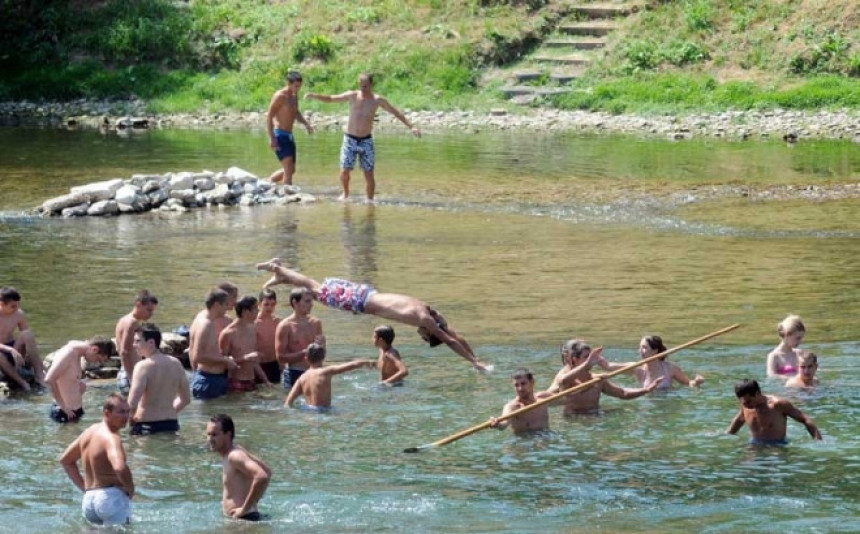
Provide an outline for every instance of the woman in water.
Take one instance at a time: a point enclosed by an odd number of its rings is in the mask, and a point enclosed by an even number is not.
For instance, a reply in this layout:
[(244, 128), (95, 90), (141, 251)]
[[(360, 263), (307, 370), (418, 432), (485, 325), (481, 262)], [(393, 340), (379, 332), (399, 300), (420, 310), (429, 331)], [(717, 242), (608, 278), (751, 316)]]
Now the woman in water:
[[(628, 371), (635, 375), (642, 387), (647, 387), (657, 380), (661, 381), (658, 389), (667, 390), (671, 388), (673, 380), (689, 387), (697, 387), (705, 381), (704, 377), (698, 374), (692, 379), (688, 378), (680, 367), (668, 361), (663, 357)], [(642, 338), (639, 347), (640, 359), (645, 359), (667, 350), (660, 336), (650, 335)], [(618, 370), (635, 362), (617, 363), (610, 363), (601, 357), (599, 366), (608, 371)]]
[(768, 355), (767, 362), (767, 375), (785, 378), (796, 375), (798, 368), (798, 347), (805, 336), (805, 326), (800, 317), (796, 315), (789, 315), (778, 324), (777, 330), (781, 341)]

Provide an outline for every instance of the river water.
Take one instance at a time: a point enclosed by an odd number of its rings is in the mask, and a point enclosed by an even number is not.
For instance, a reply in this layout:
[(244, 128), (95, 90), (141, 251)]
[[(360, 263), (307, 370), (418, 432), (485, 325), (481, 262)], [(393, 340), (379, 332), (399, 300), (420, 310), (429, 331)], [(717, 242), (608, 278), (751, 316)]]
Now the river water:
[[(129, 136), (41, 129), (0, 129), (0, 284), (17, 287), (44, 354), (70, 340), (111, 333), (139, 288), (148, 287), (161, 299), (154, 320), (165, 329), (190, 322), (210, 286), (229, 278), (245, 293), (256, 293), (264, 278), (252, 264), (276, 255), (312, 277), (339, 276), (371, 282), (383, 291), (414, 294), (438, 307), (496, 372), (480, 376), (448, 349), (425, 347), (411, 330), (394, 324), (410, 375), (405, 387), (380, 391), (373, 371), (360, 371), (334, 379), (334, 413), (320, 416), (281, 408), (283, 392), (274, 390), (191, 404), (181, 416), (181, 434), (124, 440), (138, 488), (132, 529), (136, 532), (341, 532), (668, 531), (855, 532), (860, 530), (860, 450), (857, 437), (860, 304), (860, 206), (856, 200), (767, 202), (740, 197), (700, 202), (716, 184), (760, 189), (770, 185), (817, 186), (858, 181), (860, 157), (855, 144), (695, 141), (678, 143), (632, 138), (523, 133), (431, 134), (419, 139), (384, 133), (377, 137), (377, 205), (337, 203), (337, 134), (299, 135), (297, 184), (320, 199), (316, 204), (219, 209), (80, 220), (38, 219), (21, 212), (77, 184), (141, 173), (240, 167), (264, 177), (277, 166), (262, 132), (154, 131)], [(534, 371), (538, 389), (547, 387), (559, 366), (558, 345), (573, 335), (604, 345), (611, 360), (634, 360), (640, 336), (658, 332), (672, 347), (735, 322), (743, 327), (672, 357), (685, 371), (706, 375), (705, 386), (629, 401), (604, 398), (602, 415), (567, 419), (553, 408), (550, 434), (527, 439), (487, 430), (442, 447), (407, 456), (402, 449), (431, 442), (494, 416), (513, 395), (508, 375), (521, 364)], [(0, 532), (78, 532), (87, 529), (80, 515), (80, 497), (55, 460), (84, 425), (57, 426), (47, 419), (48, 396), (12, 397), (1, 403)], [(220, 462), (205, 446), (204, 431), (209, 415), (223, 411), (234, 415), (238, 441), (268, 461), (275, 477), (260, 508), (272, 518), (262, 525), (243, 525), (220, 517)], [(790, 422), (786, 449), (749, 449), (746, 428), (735, 437), (722, 434), (738, 407), (731, 388), (743, 377), (759, 378), (766, 393), (788, 396), (818, 423), (825, 441), (813, 442), (798, 423)], [(820, 354), (822, 386), (813, 392), (793, 392), (764, 377), (765, 354), (777, 343), (775, 324), (788, 313), (800, 313), (808, 327), (804, 345)], [(329, 341), (330, 361), (376, 356), (369, 339), (377, 320), (316, 307)], [(85, 395), (86, 423), (96, 422), (108, 386), (96, 385)], [(360, 200), (364, 180), (355, 172), (352, 193)], [(631, 378), (617, 377), (616, 384), (634, 386)]]

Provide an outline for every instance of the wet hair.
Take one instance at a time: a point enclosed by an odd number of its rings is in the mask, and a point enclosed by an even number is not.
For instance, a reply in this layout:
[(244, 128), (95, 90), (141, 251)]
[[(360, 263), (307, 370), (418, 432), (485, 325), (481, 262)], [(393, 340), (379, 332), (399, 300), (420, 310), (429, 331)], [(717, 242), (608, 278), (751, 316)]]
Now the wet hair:
[(307, 358), (309, 362), (319, 363), (323, 361), (326, 355), (325, 347), (315, 343), (313, 343), (307, 346)]
[(230, 433), (231, 439), (235, 439), (235, 427), (232, 418), (228, 415), (222, 413), (211, 417), (209, 421), (213, 423), (218, 423), (223, 433)]
[(756, 380), (750, 379), (745, 379), (739, 383), (735, 387), (735, 393), (738, 398), (745, 396), (753, 396), (757, 394), (761, 393), (760, 386)]
[[(657, 335), (650, 335), (642, 338), (648, 345), (651, 349), (655, 351), (655, 354), (666, 352), (667, 348), (665, 346), (661, 337)], [(666, 359), (665, 358), (660, 358), (661, 361)]]
[(277, 293), (271, 289), (267, 288), (262, 290), (259, 294), (259, 301), (267, 300), (271, 300), (277, 302)]
[(215, 304), (219, 304), (223, 305), (227, 303), (229, 296), (225, 290), (218, 288), (213, 288), (209, 293), (206, 298), (205, 303), (207, 309), (211, 309)]
[(104, 402), (102, 407), (103, 411), (113, 412), (117, 405), (121, 402), (127, 402), (125, 397), (121, 393), (113, 392), (108, 395)]
[(360, 82), (363, 79), (365, 79), (371, 84), (369, 85), (373, 85), (374, 81), (372, 73), (365, 72), (361, 72), (358, 78)]
[(289, 301), (291, 307), (296, 303), (297, 303), (307, 294), (313, 295), (313, 293), (310, 289), (303, 287), (298, 287), (291, 290), (290, 294)]
[(226, 292), (229, 296), (234, 298), (238, 296), (238, 287), (230, 282), (229, 281), (225, 281), (216, 286)]
[(246, 311), (251, 310), (257, 304), (257, 300), (255, 297), (248, 295), (250, 296), (245, 296), (238, 300), (234, 308), (236, 313), (236, 317), (241, 317), (242, 313)]
[(102, 336), (94, 336), (87, 341), (88, 344), (97, 348), (99, 353), (105, 356), (109, 357), (115, 353), (115, 346), (112, 340), (106, 337)]
[(302, 76), (299, 71), (293, 70), (289, 70), (286, 75), (286, 80), (289, 82), (299, 82), (303, 81)]
[(818, 358), (816, 354), (810, 351), (801, 351), (798, 355), (798, 362), (809, 362), (816, 365), (818, 364)]
[(395, 331), (391, 326), (387, 325), (378, 326), (374, 329), (374, 333), (388, 345), (391, 346), (395, 338)]
[(1, 288), (0, 289), (0, 302), (7, 303), (11, 301), (20, 302), (21, 300), (21, 295), (14, 287), (6, 286)]
[(570, 339), (561, 346), (561, 353), (562, 363), (565, 364), (565, 354), (568, 353), (571, 357), (578, 356), (583, 353), (588, 354), (591, 352), (591, 347), (581, 339)]
[(145, 341), (153, 340), (157, 350), (161, 346), (162, 336), (159, 328), (154, 323), (143, 323), (136, 331), (140, 332), (141, 338)]
[(798, 332), (805, 332), (806, 330), (805, 326), (801, 319), (798, 315), (790, 314), (777, 325), (777, 331), (780, 337), (783, 338), (787, 335)]
[(135, 299), (135, 304), (139, 303), (145, 305), (153, 304), (157, 305), (159, 303), (157, 297), (148, 290), (143, 288), (138, 294)]
[(520, 378), (526, 378), (529, 382), (533, 382), (534, 380), (533, 374), (525, 367), (518, 367), (511, 375), (511, 380), (516, 380)]

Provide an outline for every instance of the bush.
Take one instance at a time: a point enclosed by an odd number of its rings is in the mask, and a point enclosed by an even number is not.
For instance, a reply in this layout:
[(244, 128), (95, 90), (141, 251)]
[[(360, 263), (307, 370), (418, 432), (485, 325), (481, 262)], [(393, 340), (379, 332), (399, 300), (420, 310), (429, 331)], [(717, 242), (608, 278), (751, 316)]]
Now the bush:
[(334, 54), (334, 46), (331, 40), (324, 35), (304, 33), (298, 36), (292, 47), (292, 55), (296, 62), (300, 62), (313, 58), (325, 61), (330, 60)]

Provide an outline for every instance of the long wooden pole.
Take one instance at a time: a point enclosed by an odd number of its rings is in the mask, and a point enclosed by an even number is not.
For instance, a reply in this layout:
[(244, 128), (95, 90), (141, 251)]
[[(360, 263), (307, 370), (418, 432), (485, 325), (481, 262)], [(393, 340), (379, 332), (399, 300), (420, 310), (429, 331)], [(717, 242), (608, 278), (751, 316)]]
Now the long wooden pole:
[[(497, 418), (499, 422), (507, 420), (530, 411), (565, 396), (591, 387), (601, 381), (630, 370), (655, 360), (663, 358), (676, 352), (739, 328), (741, 324), (734, 324), (729, 326), (641, 360), (627, 365), (614, 371), (609, 372), (545, 398), (539, 400), (534, 403), (504, 415)], [(404, 449), (404, 453), (413, 453), (431, 448), (445, 445), (489, 427), (491, 422), (487, 421), (439, 440), (419, 447), (412, 447)]]

